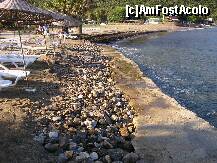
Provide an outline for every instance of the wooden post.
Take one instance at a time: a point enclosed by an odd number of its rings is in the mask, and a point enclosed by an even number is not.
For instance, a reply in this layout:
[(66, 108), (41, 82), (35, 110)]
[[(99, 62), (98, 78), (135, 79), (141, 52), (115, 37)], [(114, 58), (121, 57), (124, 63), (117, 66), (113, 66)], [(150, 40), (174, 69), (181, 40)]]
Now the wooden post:
[(79, 29), (79, 34), (82, 34), (82, 24), (78, 27)]
[(77, 27), (76, 28), (76, 34), (82, 34), (82, 25), (81, 25)]

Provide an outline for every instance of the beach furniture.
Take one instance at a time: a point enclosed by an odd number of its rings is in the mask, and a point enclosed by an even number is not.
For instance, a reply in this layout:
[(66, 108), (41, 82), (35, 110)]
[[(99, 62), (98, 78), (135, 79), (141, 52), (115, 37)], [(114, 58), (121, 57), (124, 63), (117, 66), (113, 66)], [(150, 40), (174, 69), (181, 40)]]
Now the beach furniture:
[(5, 80), (0, 77), (0, 92), (3, 88), (7, 88), (13, 86), (13, 84), (11, 80)]
[(0, 78), (0, 91), (3, 89), (15, 86), (19, 80), (19, 77), (16, 78), (14, 82), (11, 80), (7, 80), (3, 78), (2, 77), (1, 75)]
[(16, 70), (11, 70), (4, 66), (0, 64), (0, 76), (6, 78), (20, 80), (26, 78), (28, 75), (29, 77), (30, 71)]
[(39, 58), (42, 56), (40, 55), (24, 55), (12, 53), (13, 54), (0, 55), (0, 63), (4, 65), (5, 64), (11, 64), (15, 66), (17, 68), (21, 68), (19, 67), (20, 65), (24, 66), (25, 69), (28, 65), (29, 65), (33, 63)]

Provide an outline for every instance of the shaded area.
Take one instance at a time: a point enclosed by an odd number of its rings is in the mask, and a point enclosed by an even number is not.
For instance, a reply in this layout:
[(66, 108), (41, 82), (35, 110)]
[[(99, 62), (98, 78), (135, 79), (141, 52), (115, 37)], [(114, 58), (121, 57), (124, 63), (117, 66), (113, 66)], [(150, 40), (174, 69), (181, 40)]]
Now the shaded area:
[[(55, 158), (48, 153), (41, 145), (33, 141), (33, 134), (37, 126), (37, 122), (34, 118), (32, 114), (34, 112), (43, 105), (43, 106), (50, 105), (50, 99), (55, 96), (61, 94), (59, 90), (60, 86), (59, 83), (53, 83), (53, 78), (56, 78), (49, 71), (53, 65), (43, 61), (38, 61), (32, 65), (28, 68), (31, 69), (31, 74), (28, 78), (28, 80), (19, 81), (16, 87), (4, 90), (0, 92), (0, 132), (1, 130), (0, 139), (0, 158), (1, 162), (36, 162), (34, 163), (43, 162), (55, 162)], [(27, 92), (24, 88), (31, 88), (36, 89), (36, 92)]]
[(46, 162), (49, 160), (46, 151), (39, 145), (32, 140), (32, 137), (29, 132), (31, 129), (31, 122), (30, 120), (25, 118), (25, 113), (18, 108), (19, 107), (11, 106), (9, 103), (11, 102), (1, 102), (0, 111), (0, 132), (1, 130), (0, 139), (0, 158), (1, 162), (21, 162), (26, 163), (31, 162), (35, 163), (42, 162)]

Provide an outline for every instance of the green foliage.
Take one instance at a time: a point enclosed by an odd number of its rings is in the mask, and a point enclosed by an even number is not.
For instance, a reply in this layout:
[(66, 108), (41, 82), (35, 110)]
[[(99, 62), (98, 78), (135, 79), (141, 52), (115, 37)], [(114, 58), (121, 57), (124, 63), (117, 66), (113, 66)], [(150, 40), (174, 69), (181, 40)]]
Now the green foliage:
[[(48, 9), (52, 9), (69, 15), (76, 15), (83, 19), (90, 18), (96, 20), (100, 22), (104, 21), (108, 19), (110, 21), (121, 21), (124, 19), (125, 11), (124, 9), (126, 4), (131, 5), (143, 5), (150, 6), (157, 5), (168, 6), (180, 5), (182, 4), (188, 6), (193, 6), (204, 5), (210, 8), (211, 10), (211, 17), (213, 17), (217, 19), (217, 0), (45, 0), (41, 1), (37, 0), (27, 0), (31, 3), (37, 6)], [(193, 22), (198, 21), (197, 18), (193, 17), (186, 18)]]
[(109, 12), (108, 19), (110, 22), (120, 22), (125, 20), (126, 11), (125, 8), (121, 7), (115, 7), (115, 8), (110, 11), (112, 12)]

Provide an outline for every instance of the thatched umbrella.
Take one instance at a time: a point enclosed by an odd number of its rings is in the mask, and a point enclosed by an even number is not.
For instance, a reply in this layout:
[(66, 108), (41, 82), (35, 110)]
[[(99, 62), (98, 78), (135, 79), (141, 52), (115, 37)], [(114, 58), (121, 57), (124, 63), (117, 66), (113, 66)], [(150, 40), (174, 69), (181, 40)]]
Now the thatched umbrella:
[(52, 19), (51, 14), (50, 16), (47, 12), (32, 5), (23, 0), (6, 0), (0, 3), (0, 19), (1, 21), (14, 22), (30, 22), (44, 20)]
[(56, 26), (62, 26), (73, 27), (77, 27), (83, 24), (82, 23), (82, 22), (75, 18), (71, 16), (65, 15), (57, 12), (49, 11), (50, 12), (52, 17), (56, 20), (57, 20), (59, 21), (54, 21), (52, 24)]
[[(24, 0), (6, 0), (0, 3), (0, 21), (3, 22), (13, 22), (19, 27), (19, 25), (23, 23), (27, 23), (31, 24), (32, 22), (45, 20), (49, 20), (53, 19), (51, 15), (47, 14), (49, 13), (32, 5), (28, 3)], [(23, 53), (23, 49), (22, 44), (20, 32), (19, 28), (18, 29), (19, 36), (20, 38), (21, 49), (22, 55)], [(25, 55), (23, 55), (23, 60), (24, 58), (24, 56)], [(25, 60), (24, 60), (24, 64), (25, 64)]]

